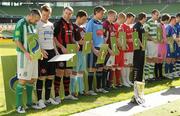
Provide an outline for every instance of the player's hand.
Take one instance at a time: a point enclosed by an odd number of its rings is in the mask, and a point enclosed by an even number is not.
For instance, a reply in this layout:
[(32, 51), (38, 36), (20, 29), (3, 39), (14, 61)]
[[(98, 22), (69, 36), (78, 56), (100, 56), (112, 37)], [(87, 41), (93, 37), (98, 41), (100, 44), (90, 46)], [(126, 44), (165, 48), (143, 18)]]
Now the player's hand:
[(25, 52), (25, 55), (27, 59), (31, 61), (32, 59), (29, 52)]
[(62, 45), (61, 49), (64, 54), (67, 54), (68, 53), (66, 48), (63, 46)]
[(129, 48), (128, 43), (126, 46), (127, 51)]
[(112, 38), (112, 36), (115, 36), (115, 33), (113, 32), (110, 33)]
[(85, 43), (85, 41), (83, 37), (79, 42), (80, 45), (84, 45)]
[(77, 45), (77, 51), (81, 50), (80, 49), (80, 45), (78, 43)]
[(48, 54), (47, 51), (46, 51), (42, 49), (41, 52), (42, 50), (43, 58), (48, 58)]
[(100, 54), (99, 50), (93, 49), (94, 54), (98, 57)]
[(112, 56), (114, 56), (115, 55), (112, 50), (109, 50), (109, 54)]

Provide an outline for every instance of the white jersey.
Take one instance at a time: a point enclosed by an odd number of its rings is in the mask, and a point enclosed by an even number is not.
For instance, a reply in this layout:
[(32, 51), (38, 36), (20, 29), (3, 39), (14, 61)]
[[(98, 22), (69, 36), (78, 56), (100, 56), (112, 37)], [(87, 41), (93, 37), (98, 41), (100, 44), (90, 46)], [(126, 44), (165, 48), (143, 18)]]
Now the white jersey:
[(53, 33), (54, 27), (52, 23), (48, 21), (47, 23), (40, 21), (37, 23), (37, 30), (39, 38), (38, 40), (40, 45), (42, 49), (51, 50), (49, 49), (54, 49), (53, 40)]

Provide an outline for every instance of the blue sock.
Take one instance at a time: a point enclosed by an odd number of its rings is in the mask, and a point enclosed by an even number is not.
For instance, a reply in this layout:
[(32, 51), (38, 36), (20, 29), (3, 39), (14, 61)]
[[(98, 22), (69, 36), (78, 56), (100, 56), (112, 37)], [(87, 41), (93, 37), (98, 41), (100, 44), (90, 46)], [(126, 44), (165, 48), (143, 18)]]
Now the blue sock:
[(79, 89), (79, 93), (83, 94), (84, 88), (84, 86), (83, 77), (77, 77), (78, 85)]
[(70, 89), (71, 93), (75, 93), (76, 89), (76, 85), (75, 87), (76, 83), (77, 77), (71, 77), (70, 80)]

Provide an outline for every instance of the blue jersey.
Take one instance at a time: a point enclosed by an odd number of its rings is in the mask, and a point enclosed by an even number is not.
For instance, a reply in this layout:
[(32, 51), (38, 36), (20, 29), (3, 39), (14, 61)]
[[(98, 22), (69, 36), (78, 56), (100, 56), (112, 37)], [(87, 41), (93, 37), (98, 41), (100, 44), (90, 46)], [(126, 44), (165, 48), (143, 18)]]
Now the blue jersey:
[(177, 31), (177, 36), (180, 36), (179, 33), (180, 35), (180, 23), (177, 23), (175, 26), (175, 27)]
[(104, 44), (104, 34), (102, 22), (99, 21), (92, 18), (87, 24), (86, 27), (86, 32), (92, 32), (92, 36), (93, 42), (94, 47), (101, 47), (102, 44)]
[(177, 34), (177, 30), (176, 30), (175, 26), (168, 25), (166, 28), (167, 37), (173, 37), (174, 33), (176, 35)]
[[(167, 37), (174, 37), (175, 36), (176, 38), (177, 32), (177, 31), (175, 27), (176, 26), (168, 25), (166, 28)], [(170, 47), (168, 43), (167, 45), (167, 57), (174, 58), (176, 57), (177, 47), (177, 45), (175, 41), (174, 44), (174, 52), (171, 53), (170, 51)]]
[[(175, 25), (177, 32), (177, 37), (180, 37), (180, 23), (178, 23)], [(178, 57), (179, 59), (180, 55), (180, 48), (176, 42), (176, 57)]]

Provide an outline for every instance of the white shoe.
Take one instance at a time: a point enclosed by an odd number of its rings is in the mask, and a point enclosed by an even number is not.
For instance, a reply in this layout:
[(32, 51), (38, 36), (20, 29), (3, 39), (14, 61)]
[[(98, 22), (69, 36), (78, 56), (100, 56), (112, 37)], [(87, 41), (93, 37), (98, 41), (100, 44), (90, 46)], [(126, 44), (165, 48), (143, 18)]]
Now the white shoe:
[(54, 98), (54, 101), (58, 103), (59, 105), (61, 102), (61, 100), (59, 96), (58, 96)]
[(87, 92), (89, 93), (87, 94), (94, 96), (98, 94), (91, 90)]
[(48, 104), (58, 105), (59, 103), (60, 102), (56, 102), (54, 99), (50, 98), (48, 98), (50, 99), (45, 102)]
[(107, 93), (110, 92), (102, 88), (101, 91), (103, 93)]
[(45, 108), (46, 106), (43, 100), (42, 99), (38, 101), (38, 106), (42, 108), (41, 109)]
[(135, 85), (130, 81), (128, 81), (128, 84), (132, 86)]
[(179, 77), (178, 72), (174, 72), (173, 75), (175, 78)]
[(71, 95), (67, 95), (69, 96), (65, 96), (64, 99), (74, 100), (78, 100), (79, 99)]
[(132, 87), (127, 83), (123, 83), (123, 85), (129, 88)]
[(21, 113), (26, 113), (25, 108), (24, 110), (23, 106), (19, 106), (16, 110), (17, 112), (23, 114)]
[(173, 75), (171, 74), (165, 74), (165, 77), (169, 79), (173, 79)]
[(97, 93), (102, 92), (102, 89), (100, 88), (98, 89), (96, 89), (96, 91)]
[(180, 71), (177, 72), (177, 73), (180, 78)]
[(38, 110), (43, 108), (38, 105), (40, 104), (32, 104), (30, 107), (37, 110)]

